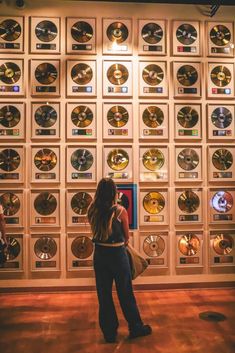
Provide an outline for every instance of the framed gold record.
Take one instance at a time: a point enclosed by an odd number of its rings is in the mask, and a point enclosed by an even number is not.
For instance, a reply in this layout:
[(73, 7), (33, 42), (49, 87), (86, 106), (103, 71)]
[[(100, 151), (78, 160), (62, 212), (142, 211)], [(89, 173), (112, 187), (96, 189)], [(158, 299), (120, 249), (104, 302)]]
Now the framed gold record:
[(10, 188), (6, 189), (8, 190), (0, 190), (0, 202), (3, 207), (3, 211), (5, 221), (7, 228), (7, 229), (16, 228), (14, 229), (23, 228), (24, 226), (24, 215), (23, 211), (25, 206), (25, 193), (23, 189), (18, 189), (18, 190)]
[(66, 17), (66, 31), (67, 35), (66, 46), (66, 50), (67, 54), (96, 54), (96, 18), (71, 17)]
[(141, 55), (166, 55), (166, 21), (162, 20), (154, 19), (138, 19), (138, 53)]
[(128, 55), (132, 54), (132, 19), (122, 18), (115, 19), (107, 18), (103, 18), (103, 54), (108, 54), (112, 55), (117, 54), (124, 55)]
[(78, 96), (83, 97), (96, 96), (96, 61), (92, 60), (84, 60), (86, 61), (78, 60), (67, 60), (67, 96), (69, 97)]
[(235, 148), (233, 145), (229, 145), (225, 144), (227, 145), (208, 146), (208, 159), (209, 163), (208, 168), (208, 175), (209, 181), (214, 182), (233, 182), (235, 174)]
[(51, 189), (32, 189), (30, 192), (30, 203), (31, 207), (30, 222), (31, 227), (46, 227), (60, 226), (60, 190), (56, 189)]
[(103, 97), (112, 97), (110, 96), (117, 97), (131, 97), (133, 92), (132, 71), (132, 62), (123, 60), (124, 61), (113, 61), (103, 60)]
[(145, 140), (161, 140), (168, 139), (168, 122), (169, 116), (168, 109), (168, 105), (163, 103), (153, 102), (155, 103), (148, 103), (150, 104), (142, 103), (139, 104), (139, 138)]
[(14, 145), (15, 146), (4, 145), (6, 146), (2, 145), (0, 147), (0, 184), (15, 184), (20, 183), (20, 184), (24, 183), (25, 179), (24, 177), (25, 173), (25, 166), (24, 162), (25, 158), (25, 151), (24, 146)]
[(174, 56), (201, 56), (201, 48), (200, 44), (201, 42), (200, 21), (186, 20), (174, 20), (172, 23), (172, 39), (173, 37), (172, 46), (172, 52)]
[(219, 98), (230, 99), (234, 98), (234, 63), (208, 62), (207, 87), (207, 98)]
[(207, 41), (207, 55), (211, 57), (234, 57), (234, 23), (229, 21), (228, 22), (220, 21), (214, 22), (216, 21), (206, 21)]
[(168, 232), (164, 231), (160, 232), (159, 231), (155, 232), (151, 231), (147, 232), (145, 231), (141, 231), (139, 235), (140, 237), (140, 252), (143, 257), (146, 258), (149, 264), (150, 268), (158, 268), (167, 269), (168, 267), (168, 260), (169, 256), (168, 251)]
[(190, 98), (201, 98), (201, 62), (173, 62), (174, 89), (174, 94), (175, 98), (189, 97)]
[(235, 106), (231, 104), (207, 104), (207, 135), (209, 140), (220, 140), (222, 141), (235, 139)]
[(93, 265), (93, 257), (94, 245), (92, 241), (91, 234), (87, 232), (83, 232), (79, 231), (80, 232), (72, 232), (67, 234), (67, 270), (70, 272), (74, 271), (78, 271), (91, 270)]
[(32, 168), (31, 175), (31, 182), (36, 183), (58, 183), (60, 180), (60, 147), (51, 145), (35, 146), (31, 145), (31, 153), (32, 159), (31, 164)]
[(235, 233), (233, 230), (221, 229), (222, 230), (210, 231), (209, 238), (209, 245), (210, 263), (210, 267), (225, 267), (223, 268), (234, 266), (235, 264)]
[(76, 226), (83, 226), (88, 224), (87, 214), (88, 208), (93, 199), (95, 194), (95, 190), (93, 189), (68, 189), (66, 195), (66, 205), (68, 217), (67, 218), (67, 226), (69, 227)]
[(140, 225), (145, 226), (150, 225), (148, 226), (159, 225), (168, 225), (168, 194), (167, 189), (163, 188), (159, 189), (153, 188), (155, 189), (144, 189), (140, 190)]
[(176, 248), (175, 246), (176, 252), (176, 268), (188, 268), (203, 267), (203, 246), (204, 248), (203, 241), (203, 232), (198, 230), (193, 230), (191, 231), (177, 231), (176, 234)]
[(96, 146), (77, 146), (67, 146), (67, 183), (82, 183), (86, 182), (91, 183), (96, 181)]
[(32, 16), (30, 19), (30, 53), (37, 54), (50, 54), (48, 53), (55, 54), (59, 54), (60, 52), (61, 21), (59, 17), (36, 17)]
[(11, 231), (7, 233), (7, 240), (9, 245), (7, 250), (6, 253), (7, 261), (3, 264), (1, 264), (0, 272), (2, 273), (6, 272), (8, 273), (12, 273), (17, 274), (15, 273), (23, 272), (24, 268), (24, 262), (23, 264), (25, 248), (25, 243), (23, 239), (23, 234), (19, 233), (14, 233)]
[(22, 59), (0, 59), (0, 78), (1, 96), (4, 97), (23, 97), (25, 92), (24, 91), (24, 60)]
[(13, 140), (11, 141), (20, 140), (25, 140), (25, 103), (21, 102), (0, 102), (0, 135), (2, 141), (6, 141)]
[(139, 150), (139, 158), (140, 182), (168, 182), (168, 150), (167, 146), (152, 145), (151, 147), (141, 146)]
[(0, 53), (23, 53), (24, 51), (24, 17), (18, 16), (0, 16)]
[(60, 60), (48, 59), (42, 60), (30, 59), (30, 76), (31, 96), (36, 97), (60, 97)]
[(103, 139), (111, 140), (115, 139), (119, 140), (129, 140), (133, 138), (133, 109), (132, 104), (128, 103), (122, 104), (124, 103), (103, 103)]
[(60, 271), (61, 267), (60, 259), (61, 247), (61, 241), (59, 233), (54, 233), (50, 232), (38, 233), (30, 233), (30, 240), (30, 268), (32, 272), (55, 272)]
[(133, 151), (131, 146), (127, 145), (119, 146), (103, 146), (103, 177), (110, 177), (116, 181), (120, 182), (133, 181)]
[(31, 140), (47, 140), (49, 141), (54, 140), (60, 140), (60, 102), (56, 102), (46, 101), (39, 102), (33, 101), (35, 102), (31, 102)]
[(176, 162), (175, 175), (175, 180), (178, 181), (188, 181), (192, 182), (197, 181), (201, 181), (202, 179), (202, 146), (193, 147), (184, 145), (186, 146), (176, 146), (175, 149), (175, 158)]
[(201, 123), (201, 112), (202, 108), (200, 104), (189, 103), (179, 104), (178, 103), (174, 105), (175, 117), (175, 139), (180, 140), (199, 140), (202, 138)]
[(79, 137), (79, 140), (91, 140), (96, 139), (97, 133), (96, 129), (97, 121), (97, 110), (96, 103), (90, 102), (68, 102), (66, 107), (67, 117), (66, 131), (67, 140), (77, 140)]
[(202, 224), (203, 220), (203, 193), (202, 188), (175, 188), (175, 224), (177, 225), (182, 224), (180, 225), (187, 224)]
[(148, 97), (166, 97), (168, 96), (167, 63), (165, 62), (161, 62), (139, 61), (139, 96)]

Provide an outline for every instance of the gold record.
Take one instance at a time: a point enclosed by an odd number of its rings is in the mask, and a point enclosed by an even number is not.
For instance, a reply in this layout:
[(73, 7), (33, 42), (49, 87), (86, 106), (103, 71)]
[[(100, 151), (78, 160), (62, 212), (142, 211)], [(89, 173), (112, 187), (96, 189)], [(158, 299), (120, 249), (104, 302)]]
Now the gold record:
[(213, 83), (218, 87), (222, 87), (227, 86), (230, 82), (232, 77), (230, 71), (226, 66), (220, 65), (215, 67), (214, 68), (211, 72), (210, 76)]
[(211, 118), (212, 122), (216, 127), (220, 129), (224, 129), (228, 127), (231, 123), (233, 119), (232, 114), (228, 108), (222, 106), (217, 108), (212, 112)]
[(224, 148), (223, 148), (216, 150), (213, 154), (212, 158), (212, 162), (215, 167), (216, 168), (220, 170), (226, 170), (230, 168), (232, 166), (233, 162), (233, 158), (232, 153), (228, 150)]
[(71, 202), (71, 207), (72, 209), (76, 214), (83, 215), (87, 214), (87, 211), (90, 204), (92, 200), (92, 198), (90, 194), (86, 192), (78, 192), (72, 197)]
[(16, 126), (19, 123), (21, 116), (20, 112), (17, 107), (10, 105), (5, 105), (7, 106), (3, 106), (0, 110), (0, 124), (5, 127), (7, 128), (11, 128)]
[(81, 259), (85, 259), (91, 256), (93, 251), (93, 244), (91, 239), (86, 236), (78, 236), (72, 241), (71, 248), (73, 255), (77, 258)]
[(21, 250), (21, 248), (19, 242), (14, 238), (10, 236), (7, 236), (7, 240), (9, 245), (8, 246), (6, 252), (7, 257), (7, 261), (10, 261), (15, 259), (19, 254)]
[(147, 65), (143, 70), (142, 75), (143, 80), (149, 85), (154, 86), (159, 85), (162, 81), (164, 77), (164, 74), (161, 67), (155, 64), (149, 64), (151, 65)]
[(108, 39), (112, 42), (119, 44), (125, 41), (128, 37), (128, 29), (125, 24), (124, 24), (120, 22), (112, 22), (108, 27), (106, 32)]
[(48, 236), (45, 236), (38, 239), (37, 240), (34, 245), (34, 252), (36, 256), (42, 260), (48, 260), (52, 258), (56, 255), (57, 251), (57, 246), (56, 242), (52, 237)]
[(196, 151), (192, 149), (188, 148), (187, 148), (185, 149), (184, 149), (179, 153), (177, 158), (178, 164), (181, 168), (188, 171), (191, 170), (195, 169), (198, 166), (199, 162), (199, 157)]
[(192, 66), (187, 64), (180, 67), (177, 72), (177, 78), (178, 82), (184, 86), (191, 86), (196, 83), (196, 82), (198, 79), (198, 73), (196, 69)]
[(177, 119), (180, 125), (185, 128), (190, 128), (194, 127), (197, 123), (199, 119), (199, 116), (197, 111), (191, 107), (190, 106), (186, 106), (182, 108), (181, 108), (177, 115)]
[(165, 200), (162, 194), (158, 192), (148, 192), (150, 193), (146, 194), (143, 200), (143, 206), (146, 211), (151, 214), (157, 214), (161, 212), (164, 209), (165, 205)]
[(51, 170), (56, 166), (57, 162), (57, 157), (55, 153), (55, 152), (50, 149), (46, 148), (43, 148), (36, 153), (34, 157), (34, 163), (37, 168), (42, 171), (46, 172)]
[(233, 198), (231, 194), (229, 192), (221, 190), (215, 193), (212, 198), (212, 206), (214, 209), (215, 210), (220, 213), (226, 213), (230, 211), (232, 209), (233, 205)]
[(80, 105), (76, 107), (75, 107), (72, 112), (71, 115), (71, 119), (74, 125), (78, 127), (83, 128), (88, 126), (92, 123), (93, 117), (93, 113), (89, 107), (88, 106)]
[(89, 41), (93, 36), (93, 31), (92, 26), (88, 23), (84, 21), (79, 21), (75, 23), (74, 23), (72, 27), (71, 28), (71, 34), (74, 40), (80, 43), (85, 43)]
[(44, 85), (47, 85), (51, 84), (57, 79), (58, 75), (58, 74), (57, 70), (55, 66), (49, 63), (48, 63), (45, 62), (39, 65), (38, 65), (35, 71), (35, 77), (38, 82)]
[(194, 234), (189, 233), (184, 235), (179, 239), (178, 246), (179, 250), (183, 255), (188, 256), (192, 256), (196, 255), (199, 250), (200, 246), (200, 241), (198, 237)]
[(54, 125), (57, 119), (57, 113), (55, 109), (49, 105), (41, 105), (36, 111), (34, 116), (35, 118), (36, 123), (40, 126), (46, 128), (50, 127)]
[(37, 212), (41, 215), (47, 216), (51, 214), (56, 210), (57, 206), (57, 201), (54, 195), (48, 192), (42, 192), (35, 197), (34, 203), (34, 207)]
[(126, 67), (122, 64), (114, 64), (110, 66), (107, 72), (107, 77), (110, 82), (114, 85), (121, 85), (125, 83), (128, 79), (129, 75), (129, 73)]
[(72, 155), (71, 156), (71, 163), (74, 168), (79, 171), (85, 171), (91, 168), (92, 164), (93, 164), (94, 160), (93, 156), (89, 150), (83, 149), (79, 149), (75, 151), (74, 151)]
[(164, 114), (162, 110), (159, 107), (155, 106), (148, 106), (144, 111), (142, 117), (143, 121), (145, 124), (147, 126), (151, 128), (156, 128), (162, 124), (164, 120)]
[(197, 194), (192, 191), (188, 190), (186, 190), (179, 196), (178, 201), (178, 205), (181, 211), (185, 212), (186, 213), (193, 213), (199, 208), (200, 204), (200, 200)]
[(54, 40), (58, 34), (57, 27), (53, 22), (46, 20), (44, 20), (37, 24), (35, 28), (35, 34), (38, 39), (43, 42), (50, 42)]
[(20, 204), (20, 200), (18, 196), (13, 193), (9, 192), (5, 193), (0, 196), (0, 203), (2, 206), (4, 211), (4, 215), (7, 216), (12, 216), (16, 214), (19, 210), (21, 205)]
[(92, 68), (88, 65), (84, 63), (81, 63), (74, 65), (72, 69), (71, 70), (71, 77), (73, 81), (79, 85), (85, 85), (89, 83), (92, 80), (93, 74)]
[(9, 148), (1, 151), (0, 152), (0, 169), (1, 169), (7, 172), (11, 172), (15, 170), (19, 167), (21, 159), (20, 156), (17, 151)]
[(156, 44), (161, 41), (161, 40), (163, 37), (163, 31), (161, 27), (161, 26), (156, 23), (148, 23), (142, 28), (141, 35), (144, 41), (150, 44)]
[(108, 166), (112, 169), (116, 171), (120, 171), (124, 169), (128, 166), (129, 162), (129, 158), (128, 154), (125, 150), (121, 149), (114, 149), (109, 152), (107, 159)]
[(117, 128), (125, 126), (127, 124), (129, 117), (128, 111), (122, 106), (116, 105), (109, 109), (108, 113), (107, 114), (107, 119), (110, 125)]
[(155, 148), (152, 148), (147, 151), (144, 154), (142, 158), (143, 165), (149, 170), (151, 171), (155, 171), (161, 169), (165, 162), (165, 158), (164, 155), (159, 149)]
[(21, 28), (20, 24), (16, 21), (12, 19), (6, 19), (0, 23), (0, 38), (2, 38), (4, 40), (9, 42), (14, 41), (20, 37), (21, 33)]
[(17, 83), (21, 76), (21, 71), (18, 65), (12, 62), (6, 62), (0, 66), (0, 81), (1, 81), (6, 84), (12, 84)]
[(233, 239), (229, 234), (225, 234), (221, 233), (221, 234), (216, 236), (213, 241), (213, 247), (216, 253), (220, 255), (227, 255), (232, 252), (232, 251), (234, 247), (234, 243)]
[(190, 45), (196, 41), (197, 37), (197, 32), (195, 28), (195, 27), (190, 24), (182, 24), (177, 28), (176, 33), (177, 40), (184, 45)]
[(146, 255), (150, 257), (158, 257), (162, 255), (165, 249), (165, 242), (163, 238), (161, 236), (157, 235), (150, 235), (144, 239), (143, 246), (143, 250)]
[(231, 38), (231, 33), (229, 29), (226, 26), (222, 25), (217, 25), (213, 27), (210, 32), (210, 38), (213, 43), (218, 46), (224, 46), (228, 44), (230, 42)]

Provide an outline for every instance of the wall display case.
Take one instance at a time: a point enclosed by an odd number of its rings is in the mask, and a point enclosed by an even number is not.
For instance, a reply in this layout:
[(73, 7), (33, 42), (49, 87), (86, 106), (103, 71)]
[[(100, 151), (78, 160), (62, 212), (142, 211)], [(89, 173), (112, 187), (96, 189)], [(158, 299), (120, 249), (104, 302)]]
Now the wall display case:
[(31, 182), (36, 183), (51, 183), (60, 181), (60, 146), (46, 145), (36, 146), (31, 146), (31, 155), (32, 159), (31, 164)]
[(208, 199), (210, 216), (209, 221), (212, 224), (235, 224), (235, 188), (219, 187), (221, 188), (210, 188), (208, 191)]
[(189, 188), (180, 188), (182, 189), (177, 188), (175, 191), (176, 212), (175, 225), (182, 224), (201, 224), (203, 221), (203, 192), (201, 188), (197, 188), (193, 189)]
[(60, 54), (60, 17), (30, 17), (30, 52), (36, 54), (40, 53), (45, 54)]
[(141, 146), (139, 152), (139, 158), (140, 182), (167, 182), (169, 173), (168, 168), (169, 170), (168, 161), (168, 146), (163, 146), (152, 145), (150, 146)]
[(131, 97), (133, 88), (132, 77), (132, 61), (103, 61), (103, 97)]
[(207, 97), (210, 98), (215, 98), (213, 99), (222, 98), (226, 99), (229, 98), (234, 98), (234, 64), (232, 63), (224, 63), (219, 62), (215, 63), (210, 62), (208, 63), (207, 76)]
[(175, 104), (175, 139), (180, 140), (198, 140), (202, 139), (201, 124), (201, 105), (199, 104), (193, 104), (186, 103), (182, 104)]
[(200, 62), (186, 62), (188, 63), (180, 62), (174, 62), (173, 65), (174, 88), (174, 94), (175, 98), (181, 98), (185, 97), (190, 98), (201, 98), (201, 66)]
[(89, 224), (87, 216), (88, 208), (92, 201), (95, 193), (95, 190), (79, 189), (68, 189), (67, 192), (67, 226), (69, 226), (89, 225)]
[(60, 234), (56, 233), (46, 233), (40, 234), (32, 233), (30, 236), (30, 246), (31, 272), (44, 272), (46, 273), (52, 271), (60, 271), (60, 265), (61, 267), (60, 260)]
[(168, 104), (158, 103), (152, 103), (145, 104), (141, 103), (139, 106), (139, 138), (146, 140), (164, 140), (168, 139), (168, 119), (169, 121), (168, 112)]
[(133, 138), (133, 108), (131, 103), (103, 103), (103, 139), (108, 140), (113, 140), (118, 139), (125, 140), (125, 139), (129, 140)]
[(24, 206), (24, 190), (17, 190), (13, 189), (3, 190), (4, 189), (0, 190), (0, 203), (3, 207), (4, 213), (4, 217), (7, 228), (7, 230), (10, 228), (22, 228), (24, 225), (24, 218), (23, 214)]
[(172, 26), (172, 32), (173, 43), (172, 41), (173, 49), (173, 55), (178, 56), (201, 56), (201, 45), (200, 47), (201, 42), (200, 25), (200, 21), (186, 20), (176, 20), (178, 21), (173, 21)]
[(67, 82), (67, 97), (87, 97), (96, 96), (96, 61), (92, 60), (67, 60), (67, 74), (66, 78)]
[(96, 182), (96, 147), (92, 146), (81, 146), (75, 145), (77, 146), (67, 146), (67, 182), (71, 183), (92, 182)]
[(121, 182), (131, 182), (133, 178), (133, 154), (132, 147), (127, 145), (123, 145), (119, 147), (115, 146), (104, 146), (103, 151), (103, 177), (111, 177), (114, 181)]
[(55, 97), (60, 96), (60, 60), (48, 59), (50, 60), (40, 60), (33, 59), (30, 60), (31, 80), (30, 85), (31, 83), (31, 96), (40, 97)]
[(96, 124), (97, 116), (96, 103), (90, 102), (79, 102), (73, 103), (69, 102), (67, 105), (66, 115), (67, 119), (66, 129), (67, 133), (67, 140), (89, 140), (96, 139)]
[(49, 102), (43, 101), (45, 102), (31, 102), (31, 116), (32, 120), (31, 125), (31, 139), (34, 140), (48, 140), (48, 141), (60, 139), (60, 102)]
[(91, 234), (86, 232), (80, 233), (68, 233), (67, 238), (67, 270), (70, 271), (84, 270), (89, 269), (93, 269), (93, 257), (94, 245), (91, 238)]
[(66, 26), (67, 40), (66, 42), (67, 54), (96, 54), (96, 18), (70, 17), (66, 18)]
[(132, 20), (125, 18), (103, 18), (103, 54), (111, 54), (109, 55), (119, 54), (123, 55), (128, 54), (132, 54)]
[(7, 59), (1, 59), (0, 57), (0, 93), (1, 97), (20, 97), (24, 96), (24, 60), (22, 59), (13, 59), (15, 58)]
[(220, 57), (233, 57), (234, 55), (234, 23), (232, 22), (225, 22), (222, 21), (218, 22), (208, 22), (206, 23), (207, 35), (207, 55), (209, 56)]
[(168, 193), (167, 189), (154, 189), (148, 190), (140, 190), (139, 206), (140, 208), (140, 225), (144, 226), (145, 225), (168, 225), (168, 219), (169, 215), (168, 210)]
[(140, 252), (142, 255), (148, 262), (151, 267), (162, 268), (167, 268), (168, 266), (168, 256), (169, 258), (168, 250), (168, 232), (167, 232), (161, 231), (163, 232), (140, 232)]
[(25, 140), (25, 103), (21, 102), (22, 103), (10, 102), (0, 102), (0, 138), (2, 142), (12, 140)]
[(235, 106), (231, 105), (223, 104), (224, 105), (207, 104), (207, 120), (208, 124), (207, 125), (208, 133), (207, 135), (209, 140), (226, 140), (235, 139)]
[(201, 181), (202, 179), (202, 146), (198, 147), (194, 147), (194, 145), (192, 149), (191, 146), (185, 146), (176, 146), (175, 149), (175, 166), (176, 164), (175, 171), (175, 180), (178, 181)]
[(2, 264), (1, 262), (0, 267), (0, 272), (11, 272), (13, 273), (22, 272), (24, 267), (23, 264), (24, 245), (23, 244), (23, 234), (13, 233), (8, 233), (6, 234), (8, 243), (7, 256), (7, 260), (6, 262)]
[(24, 51), (24, 17), (18, 16), (13, 16), (9, 17), (5, 16), (0, 16), (0, 53), (23, 53)]
[(176, 267), (180, 268), (180, 267), (184, 268), (189, 267), (203, 267), (203, 233), (200, 231), (177, 231), (176, 234)]
[(234, 145), (222, 145), (218, 146), (208, 146), (208, 175), (209, 181), (228, 182), (235, 182), (235, 149)]
[(36, 189), (38, 190), (30, 190), (30, 205), (31, 209), (30, 220), (30, 226), (33, 227), (46, 227), (44, 226), (56, 227), (60, 226), (60, 190), (50, 189), (45, 190), (41, 189), (42, 190)]
[(162, 20), (152, 19), (138, 19), (138, 54), (143, 55), (166, 55), (166, 21)]
[(167, 62), (145, 61), (139, 61), (139, 96), (146, 97), (155, 97), (153, 98), (168, 97), (168, 91), (167, 68)]
[(210, 266), (213, 267), (224, 267), (235, 266), (235, 232), (232, 230), (216, 230), (214, 231), (210, 231), (209, 245), (210, 257)]
[(12, 146), (12, 147), (1, 145), (0, 148), (0, 184), (24, 183), (24, 147), (22, 146)]

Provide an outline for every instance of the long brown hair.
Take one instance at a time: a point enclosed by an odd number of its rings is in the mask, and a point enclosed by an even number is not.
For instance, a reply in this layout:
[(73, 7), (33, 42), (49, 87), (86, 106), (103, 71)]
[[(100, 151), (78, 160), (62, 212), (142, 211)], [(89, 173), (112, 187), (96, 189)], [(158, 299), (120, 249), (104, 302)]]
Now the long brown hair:
[(94, 199), (90, 206), (88, 210), (88, 219), (92, 229), (93, 237), (96, 241), (106, 241), (111, 233), (111, 224), (113, 213), (112, 205), (114, 205), (116, 198), (117, 190), (116, 186), (114, 182), (111, 178), (102, 178), (98, 184)]

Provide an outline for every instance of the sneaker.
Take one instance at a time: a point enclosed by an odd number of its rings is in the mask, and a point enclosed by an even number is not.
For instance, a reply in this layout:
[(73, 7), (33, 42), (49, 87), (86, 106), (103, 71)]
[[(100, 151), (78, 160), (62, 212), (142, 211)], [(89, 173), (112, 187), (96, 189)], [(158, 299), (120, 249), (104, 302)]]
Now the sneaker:
[(129, 339), (133, 339), (138, 337), (150, 335), (152, 333), (152, 329), (150, 325), (145, 325), (141, 326), (135, 329), (130, 331), (129, 338)]
[(107, 343), (115, 343), (116, 341), (117, 334), (113, 334), (115, 335), (104, 335), (104, 338)]

